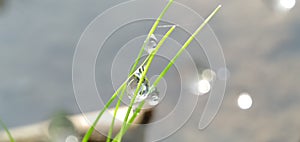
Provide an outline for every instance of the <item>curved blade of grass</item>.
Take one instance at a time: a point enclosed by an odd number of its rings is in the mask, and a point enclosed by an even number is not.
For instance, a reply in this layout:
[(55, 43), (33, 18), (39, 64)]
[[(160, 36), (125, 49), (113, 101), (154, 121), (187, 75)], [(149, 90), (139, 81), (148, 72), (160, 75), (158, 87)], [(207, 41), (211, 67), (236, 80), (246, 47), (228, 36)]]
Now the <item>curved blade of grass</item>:
[[(85, 135), (82, 140), (82, 142), (87, 142), (92, 134), (95, 128), (95, 127), (100, 119), (101, 117), (111, 104), (116, 98), (117, 96), (120, 92), (122, 88), (126, 87), (127, 81), (131, 78), (133, 74), (131, 74), (116, 91), (105, 105), (103, 109), (100, 112), (96, 118), (92, 125), (89, 129)], [(140, 67), (142, 66), (149, 60), (150, 56), (149, 54), (146, 59), (144, 61), (140, 66)]]
[(1, 125), (8, 136), (11, 142), (15, 142), (15, 141), (9, 130), (1, 119), (0, 117), (0, 127)]
[[(126, 115), (124, 119), (123, 124), (120, 131), (122, 133), (124, 133), (124, 128), (126, 127), (128, 118), (133, 105), (137, 96), (137, 94), (140, 88), (142, 83), (145, 78), (145, 76), (149, 69), (150, 65), (152, 62), (155, 55), (159, 49), (174, 30), (176, 26), (172, 26), (169, 30), (160, 41), (157, 45), (155, 49), (150, 54), (149, 61), (148, 59), (146, 66), (145, 64), (145, 68), (144, 72), (142, 72), (141, 78), (138, 83), (137, 87), (132, 98), (128, 108), (127, 111)], [(120, 137), (116, 140), (114, 140), (114, 142), (117, 141), (120, 142), (122, 138), (123, 137)]]
[[(130, 71), (130, 74), (132, 74), (138, 64), (143, 52), (145, 47), (148, 43), (151, 35), (153, 34), (162, 18), (173, 2), (173, 0), (170, 0), (163, 10), (159, 16), (156, 20), (149, 32), (140, 50), (137, 58), (133, 66)], [(124, 95), (124, 94), (126, 87), (124, 87), (122, 91), (114, 111), (114, 116), (112, 121), (111, 124), (108, 134), (106, 142), (110, 142), (111, 137), (115, 121), (115, 117), (117, 113), (119, 106)]]
[[(129, 76), (123, 83), (116, 91), (105, 105), (103, 109), (100, 112), (96, 118), (92, 125), (87, 132), (84, 137), (82, 141), (83, 142), (87, 142), (92, 134), (95, 128), (95, 127), (103, 114), (108, 108), (115, 99), (122, 89), (122, 88), (126, 87), (127, 82), (133, 75), (133, 74), (132, 72)], [(139, 67), (139, 68), (145, 65), (150, 59), (152, 55), (153, 54), (149, 54), (147, 57)], [(161, 45), (158, 44), (156, 48), (159, 48)], [(155, 50), (152, 52), (153, 53)]]
[(82, 142), (87, 142), (92, 134), (99, 120), (103, 114), (108, 108), (117, 96), (121, 90), (121, 88), (123, 88), (125, 86), (125, 82), (121, 85), (120, 89), (119, 87), (117, 90), (105, 105), (103, 109), (100, 112), (96, 118), (92, 125), (89, 129), (85, 135), (82, 140)]
[[(112, 101), (113, 101), (119, 92), (120, 88), (122, 88), (124, 84), (128, 81), (125, 81), (122, 85), (114, 94), (111, 98), (110, 100), (113, 100), (111, 101), (110, 101), (104, 106), (108, 106), (103, 109), (103, 112), (109, 107)], [(97, 118), (94, 124), (95, 125), (91, 127), (85, 137), (87, 136), (87, 134), (91, 135), (92, 131), (93, 133), (94, 127), (97, 123), (103, 113), (100, 113)], [(213, 12), (214, 14), (212, 14), (206, 19), (209, 19), (210, 18), (219, 10), (216, 10), (222, 6), (220, 6)], [(163, 75), (169, 70), (167, 69), (166, 68), (163, 72)], [(204, 27), (204, 24), (202, 28), (200, 28), (202, 25), (197, 29), (201, 29), (196, 31), (200, 32), (199, 31)], [(190, 38), (188, 41), (190, 40), (189, 45), (191, 41), (192, 41), (194, 37), (194, 35), (192, 39)], [(141, 66), (146, 62), (149, 56), (147, 58)], [(88, 138), (85, 140), (84, 138), (83, 141), (87, 141), (89, 137), (88, 135)], [(173, 61), (172, 63), (169, 68), (173, 65)], [(159, 81), (158, 80), (156, 84), (158, 84)], [(206, 23), (209, 21), (207, 20), (205, 21), (208, 21), (204, 23)], [(177, 59), (176, 57), (175, 61)], [(185, 47), (186, 48), (188, 45)]]
[(128, 122), (128, 123), (125, 127), (123, 132), (122, 135), (120, 131), (116, 136), (115, 139), (119, 139), (119, 137), (122, 137), (124, 135), (131, 125), (141, 110), (141, 109), (143, 106), (145, 102), (145, 100), (143, 100), (138, 106), (134, 113)]
[(165, 68), (154, 82), (153, 85), (153, 86), (157, 86), (157, 85), (160, 81), (165, 75), (177, 59), (187, 47), (188, 47), (195, 37), (203, 28), (211, 19), (219, 10), (221, 7), (221, 5), (218, 5), (215, 9), (205, 20), (197, 29), (189, 38), (181, 48), (176, 54)]
[(156, 20), (149, 32), (140, 50), (137, 58), (130, 72), (133, 72), (138, 64), (143, 52), (145, 47), (149, 41), (150, 37), (154, 32), (156, 29), (158, 25), (161, 20), (161, 19), (167, 11), (173, 2), (175, 0), (169, 0), (168, 4), (165, 7), (159, 16)]
[[(181, 54), (182, 54), (183, 50), (185, 50), (189, 45), (195, 37), (203, 28), (211, 19), (219, 10), (221, 7), (221, 5), (219, 5), (205, 20), (191, 36), (185, 43), (173, 58), (166, 67), (155, 81), (151, 87), (150, 89), (151, 91), (151, 88), (155, 88), (162, 78), (163, 78), (170, 68)], [(144, 101), (143, 100), (137, 108), (137, 112), (136, 110), (133, 115), (130, 119), (128, 123), (124, 128), (124, 131), (120, 131), (115, 138), (116, 139), (121, 139), (122, 137), (130, 126), (135, 119), (139, 112), (143, 106), (144, 105)]]
[(106, 142), (110, 142), (112, 134), (115, 121), (115, 120), (119, 106), (120, 106), (121, 102), (122, 99), (126, 88), (126, 85), (122, 87), (122, 91), (120, 96), (119, 97), (117, 104), (116, 104), (114, 112), (112, 121), (110, 127), (106, 141)]

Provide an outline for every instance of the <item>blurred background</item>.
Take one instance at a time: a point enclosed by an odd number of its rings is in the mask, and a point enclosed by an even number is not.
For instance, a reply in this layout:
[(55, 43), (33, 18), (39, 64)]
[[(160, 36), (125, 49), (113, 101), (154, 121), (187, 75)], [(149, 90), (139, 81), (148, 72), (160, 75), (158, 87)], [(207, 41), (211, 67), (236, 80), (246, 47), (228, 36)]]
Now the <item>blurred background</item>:
[[(259, 0), (249, 1), (227, 0), (223, 1), (175, 0), (195, 10), (202, 16), (206, 16), (219, 4), (223, 5), (221, 10), (210, 23), (222, 47), (226, 61), (228, 74), (226, 91), (222, 106), (215, 119), (207, 129), (201, 131), (197, 130), (200, 115), (209, 96), (200, 96), (195, 112), (187, 123), (178, 131), (162, 141), (208, 141), (219, 142), (223, 141), (250, 142), (254, 141), (263, 142), (280, 142), (285, 141), (300, 142), (300, 90), (298, 86), (300, 80), (298, 73), (300, 73), (300, 50), (298, 37), (300, 32), (300, 14), (299, 4), (294, 0)], [(0, 0), (0, 116), (8, 127), (12, 128), (39, 122), (50, 118), (57, 112), (62, 110), (70, 114), (80, 114), (74, 95), (72, 85), (72, 60), (76, 45), (82, 33), (88, 24), (97, 16), (107, 9), (127, 0), (93, 0), (89, 1), (69, 0), (62, 1), (56, 0), (29, 0), (25, 1), (9, 0)], [(97, 103), (89, 107), (86, 111), (98, 110)], [(145, 140), (147, 142), (147, 133), (155, 133), (155, 131), (146, 129)], [(85, 101), (89, 102), (88, 96)]]

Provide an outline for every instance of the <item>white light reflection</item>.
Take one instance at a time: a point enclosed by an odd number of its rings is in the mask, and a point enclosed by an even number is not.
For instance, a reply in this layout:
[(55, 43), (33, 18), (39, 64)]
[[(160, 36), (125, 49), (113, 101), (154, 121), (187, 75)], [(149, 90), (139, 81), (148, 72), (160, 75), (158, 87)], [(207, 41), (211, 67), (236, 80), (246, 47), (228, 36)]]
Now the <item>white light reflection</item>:
[(197, 85), (198, 93), (200, 93), (200, 95), (201, 95), (205, 94), (209, 92), (211, 88), (211, 86), (208, 80), (200, 80)]
[(252, 99), (251, 96), (247, 93), (241, 93), (239, 96), (237, 101), (238, 105), (240, 108), (241, 109), (245, 110), (250, 108), (251, 107), (253, 102), (252, 103)]
[(279, 0), (279, 3), (282, 7), (286, 9), (290, 9), (294, 7), (296, 3), (296, 0)]
[(66, 142), (78, 142), (78, 138), (75, 136), (71, 135), (67, 137), (65, 141)]

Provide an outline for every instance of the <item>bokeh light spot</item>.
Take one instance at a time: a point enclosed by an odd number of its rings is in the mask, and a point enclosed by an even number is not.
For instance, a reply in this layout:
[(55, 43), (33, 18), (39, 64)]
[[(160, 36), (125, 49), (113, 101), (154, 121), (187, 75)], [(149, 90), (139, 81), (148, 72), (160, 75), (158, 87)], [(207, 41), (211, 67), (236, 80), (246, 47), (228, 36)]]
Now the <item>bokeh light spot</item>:
[(202, 95), (205, 94), (209, 92), (211, 88), (211, 86), (208, 80), (200, 80), (198, 83), (198, 87), (197, 85), (198, 89), (198, 94), (199, 92), (201, 96)]
[(294, 7), (296, 3), (296, 0), (280, 0), (279, 2), (282, 7), (288, 9), (290, 9)]
[(251, 96), (247, 93), (241, 93), (238, 98), (237, 102), (239, 107), (241, 108), (239, 109), (243, 109), (243, 110), (251, 108), (253, 101), (252, 103), (252, 99)]
[(67, 137), (65, 141), (66, 142), (78, 142), (78, 138), (75, 136), (71, 135)]
[(201, 75), (203, 79), (207, 80), (208, 81), (213, 81), (215, 79), (216, 75), (216, 74), (213, 70), (207, 69), (205, 69), (202, 73)]

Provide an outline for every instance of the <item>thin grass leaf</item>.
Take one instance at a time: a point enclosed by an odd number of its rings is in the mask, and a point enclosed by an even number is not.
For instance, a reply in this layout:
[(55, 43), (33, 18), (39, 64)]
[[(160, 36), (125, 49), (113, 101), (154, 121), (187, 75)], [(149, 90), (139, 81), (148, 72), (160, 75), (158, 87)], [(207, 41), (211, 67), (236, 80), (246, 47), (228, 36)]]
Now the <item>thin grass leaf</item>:
[[(123, 88), (129, 78), (127, 78), (127, 79), (121, 86), (114, 94), (105, 106), (106, 106), (103, 110), (103, 112), (108, 108), (113, 100), (115, 99), (121, 88)], [(207, 19), (211, 19), (212, 16), (217, 12), (220, 7), (221, 6), (217, 7), (215, 11), (206, 19), (203, 26), (202, 25), (197, 29), (195, 33), (198, 33), (204, 26), (209, 20), (207, 20)], [(92, 127), (90, 129), (88, 133), (87, 133), (85, 137), (86, 137), (89, 132), (90, 136), (92, 132), (93, 132), (95, 126), (103, 113), (100, 112), (100, 113), (97, 118), (95, 122), (94, 122)], [(188, 43), (185, 48), (190, 44), (196, 34), (195, 35), (191, 35), (193, 36), (187, 41)], [(165, 74), (168, 70), (173, 64), (173, 62), (172, 62), (169, 67), (169, 68), (164, 70), (162, 73), (163, 77)], [(134, 120), (137, 114), (136, 115), (136, 111), (132, 118), (129, 122)], [(143, 66), (147, 60), (148, 58), (149, 60), (149, 55), (144, 61), (141, 66)], [(175, 60), (178, 58), (181, 53), (177, 56), (178, 57), (174, 56), (176, 57)], [(139, 106), (139, 108), (137, 110), (141, 108), (143, 106)], [(158, 84), (159, 81), (155, 81), (158, 82), (155, 84)], [(122, 133), (121, 134), (123, 135), (125, 131)], [(85, 140), (86, 141), (87, 141), (89, 137)], [(91, 133), (90, 130), (91, 130), (92, 130)], [(122, 128), (124, 129), (123, 126)], [(112, 101), (110, 101), (111, 99)], [(120, 137), (122, 137), (121, 135)]]
[(149, 32), (140, 50), (137, 58), (130, 72), (133, 72), (138, 64), (144, 50), (144, 49), (149, 41), (150, 37), (155, 31), (157, 27), (161, 20), (161, 19), (165, 14), (173, 2), (175, 0), (169, 0), (168, 4), (165, 7), (159, 16), (156, 20)]
[[(116, 98), (120, 92), (123, 87), (125, 87), (128, 81), (133, 75), (133, 73), (129, 75), (129, 76), (116, 91), (105, 105), (103, 109), (100, 112), (96, 118), (92, 125), (87, 132), (84, 137), (82, 141), (83, 142), (87, 142), (92, 134), (95, 128), (95, 127), (100, 119), (101, 117), (111, 104)], [(149, 54), (145, 60), (143, 62), (138, 68), (139, 68), (145, 65), (150, 58), (151, 54)], [(135, 72), (137, 71), (136, 69)]]
[(118, 100), (117, 104), (116, 104), (113, 116), (113, 120), (112, 120), (108, 134), (106, 141), (106, 142), (110, 142), (114, 126), (115, 122), (115, 120), (119, 107), (121, 103), (121, 101), (123, 97), (126, 87), (126, 86), (127, 85), (123, 86), (121, 94), (119, 97), (120, 97)]
[[(195, 37), (203, 28), (211, 19), (219, 10), (221, 7), (221, 5), (219, 5), (205, 20), (191, 36), (185, 43), (173, 58), (166, 67), (155, 81), (151, 87), (150, 89), (151, 91), (151, 88), (155, 88), (160, 81), (165, 75), (173, 64), (182, 53), (189, 45), (193, 40)], [(142, 101), (139, 105), (134, 113), (130, 119), (128, 123), (124, 128), (124, 131), (120, 131), (116, 136), (115, 139), (121, 139), (122, 137), (128, 129), (137, 116), (139, 112), (143, 106), (144, 105), (144, 101)]]
[[(155, 49), (150, 54), (149, 61), (148, 59), (146, 66), (145, 64), (145, 69), (143, 73), (142, 71), (141, 79), (139, 81), (133, 97), (132, 98), (128, 108), (127, 111), (126, 115), (124, 119), (123, 124), (120, 131), (122, 133), (124, 133), (124, 128), (126, 127), (128, 118), (133, 105), (137, 96), (137, 94), (141, 86), (144, 79), (145, 79), (146, 73), (147, 73), (152, 62), (155, 55), (159, 49), (165, 41), (170, 35), (174, 30), (176, 26), (172, 26), (170, 29), (164, 36), (157, 45)], [(118, 137), (118, 139), (116, 140), (114, 140), (114, 142), (116, 141), (120, 142), (122, 138), (123, 137)]]
[[(134, 64), (130, 71), (129, 75), (131, 75), (136, 68), (136, 67), (138, 64), (145, 48), (149, 41), (150, 37), (155, 31), (157, 27), (161, 20), (161, 19), (169, 8), (173, 2), (173, 0), (170, 0), (163, 10), (159, 16), (156, 20), (149, 32), (141, 48)], [(116, 107), (114, 111), (114, 116), (112, 121), (110, 127), (107, 138), (106, 142), (110, 142), (111, 137), (115, 121), (115, 118), (121, 101), (124, 95), (124, 94), (126, 87), (124, 87), (119, 97), (119, 99), (117, 103)]]
[(219, 10), (221, 7), (221, 5), (219, 5), (205, 20), (197, 29), (189, 38), (181, 48), (172, 59), (162, 72), (155, 81), (154, 80), (153, 86), (157, 86), (157, 85), (160, 81), (165, 75), (177, 59), (187, 47), (188, 47), (195, 37), (203, 28), (211, 19)]
[[(122, 84), (116, 91), (105, 105), (103, 109), (100, 112), (96, 118), (92, 125), (89, 129), (85, 135), (82, 140), (82, 142), (87, 142), (92, 134), (95, 128), (95, 127), (100, 119), (101, 117), (104, 113), (109, 107), (111, 104), (116, 98), (118, 94), (119, 94), (123, 87), (126, 87), (126, 85), (128, 81), (133, 75), (132, 73)], [(146, 59), (144, 61), (140, 66), (140, 67), (144, 65), (149, 59), (150, 55), (148, 55)]]
[(119, 139), (119, 137), (122, 137), (130, 127), (133, 122), (139, 113), (140, 113), (141, 109), (145, 103), (145, 100), (143, 100), (138, 106), (134, 113), (128, 122), (128, 123), (125, 127), (123, 132), (122, 135), (120, 131), (116, 136), (115, 139)]
[(0, 127), (1, 125), (8, 136), (11, 142), (15, 142), (15, 141), (9, 130), (2, 120), (1, 119), (0, 117)]

